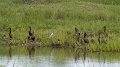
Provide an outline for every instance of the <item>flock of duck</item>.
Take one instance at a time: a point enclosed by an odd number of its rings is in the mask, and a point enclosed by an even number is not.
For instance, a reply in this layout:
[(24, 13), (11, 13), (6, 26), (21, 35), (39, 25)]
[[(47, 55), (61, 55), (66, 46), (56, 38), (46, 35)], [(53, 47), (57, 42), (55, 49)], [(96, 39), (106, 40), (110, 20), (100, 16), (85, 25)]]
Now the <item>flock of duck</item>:
[(108, 37), (108, 33), (106, 31), (106, 26), (104, 26), (102, 31), (96, 32), (98, 33), (88, 32), (89, 33), (85, 32), (82, 34), (84, 34), (82, 39), (81, 34), (77, 28), (75, 28), (76, 35), (78, 43), (80, 40), (81, 38), (83, 42), (83, 43), (87, 43), (94, 42), (96, 41), (95, 37), (97, 37), (97, 40), (99, 44), (104, 42), (104, 44), (107, 40), (104, 39)]
[[(82, 37), (82, 34), (77, 27), (76, 29), (75, 27), (75, 33), (76, 41), (78, 42), (82, 42), (82, 45), (83, 43), (86, 47), (86, 44), (95, 42), (95, 40), (98, 41), (99, 44), (104, 42), (105, 44), (107, 41), (108, 40), (104, 39), (108, 37), (108, 33), (106, 31), (106, 26), (104, 26), (102, 31), (100, 32), (95, 33), (95, 34), (91, 32), (87, 33), (89, 32), (84, 32)], [(28, 36), (28, 47), (32, 48), (34, 45), (33, 44), (35, 40), (35, 36), (33, 30), (32, 32), (31, 27), (29, 27)], [(9, 36), (10, 44), (12, 44), (12, 40), (13, 36), (12, 35), (11, 28), (9, 28)], [(61, 47), (61, 44), (57, 43), (51, 45), (54, 47)], [(97, 39), (94, 38), (97, 37)], [(60, 39), (57, 40), (60, 41)]]

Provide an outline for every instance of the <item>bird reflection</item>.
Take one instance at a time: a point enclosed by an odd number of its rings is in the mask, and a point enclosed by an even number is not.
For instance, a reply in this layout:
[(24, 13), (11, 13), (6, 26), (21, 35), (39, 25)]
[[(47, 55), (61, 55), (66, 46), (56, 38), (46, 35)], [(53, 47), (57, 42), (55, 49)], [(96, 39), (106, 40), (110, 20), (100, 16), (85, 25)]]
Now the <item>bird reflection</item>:
[(29, 46), (27, 48), (29, 56), (30, 57), (34, 57), (35, 51), (35, 46), (34, 48), (33, 43), (29, 43)]
[(79, 60), (81, 54), (81, 57), (83, 57), (83, 63), (86, 59), (86, 51), (82, 51), (82, 49), (78, 49), (77, 51), (76, 49), (75, 57), (75, 61)]
[(83, 59), (85, 62), (86, 58), (86, 51), (84, 51), (83, 55)]
[(80, 51), (82, 50), (78, 49), (75, 51), (75, 61), (79, 60), (80, 55)]
[(9, 52), (9, 56), (11, 59), (12, 55), (12, 47), (10, 45), (8, 52)]
[(86, 51), (81, 49), (77, 49), (79, 50), (76, 50), (75, 57), (75, 61), (77, 64), (80, 58), (80, 55), (83, 62), (84, 66), (85, 66), (86, 55)]

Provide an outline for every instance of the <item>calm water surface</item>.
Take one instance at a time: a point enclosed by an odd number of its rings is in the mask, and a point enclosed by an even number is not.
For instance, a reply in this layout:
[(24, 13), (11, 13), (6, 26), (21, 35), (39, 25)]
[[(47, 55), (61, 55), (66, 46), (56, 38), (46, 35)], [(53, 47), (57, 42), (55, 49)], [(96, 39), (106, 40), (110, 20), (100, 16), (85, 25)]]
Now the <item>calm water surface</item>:
[(105, 52), (103, 53), (97, 52), (91, 53), (86, 52), (82, 52), (78, 49), (74, 49), (62, 48), (58, 49), (48, 48), (38, 48), (32, 51), (31, 51), (24, 47), (14, 47), (10, 48), (6, 47), (0, 47), (0, 67), (120, 67), (120, 53)]

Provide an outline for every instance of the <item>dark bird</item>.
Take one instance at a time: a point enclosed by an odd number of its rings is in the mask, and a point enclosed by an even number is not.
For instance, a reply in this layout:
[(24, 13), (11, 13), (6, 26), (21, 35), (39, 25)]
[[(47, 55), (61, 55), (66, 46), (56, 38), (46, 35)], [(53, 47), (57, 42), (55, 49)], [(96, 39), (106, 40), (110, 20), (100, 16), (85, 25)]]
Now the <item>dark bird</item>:
[(35, 50), (35, 45), (34, 40), (35, 42), (35, 36), (33, 31), (32, 33), (31, 27), (29, 27), (28, 36), (28, 52), (30, 57), (33, 56), (34, 56)]
[(31, 36), (31, 40), (34, 41), (35, 41), (35, 38), (34, 31)]
[(34, 56), (35, 50), (35, 44), (34, 46), (35, 36), (33, 31), (32, 33), (31, 27), (29, 27), (28, 36), (28, 52), (30, 57), (33, 56)]
[(32, 41), (30, 40), (35, 41), (35, 36), (33, 31), (32, 33), (31, 27), (29, 27), (28, 36), (28, 40)]
[(105, 25), (103, 28), (103, 32), (105, 37), (108, 37), (107, 27)]
[(9, 40), (10, 46), (12, 43), (12, 32), (10, 27), (9, 29)]
[(11, 28), (9, 28), (9, 37), (11, 41), (12, 39), (12, 35)]
[(79, 31), (75, 26), (75, 33), (77, 34)]
[(32, 35), (31, 27), (29, 27), (28, 36), (28, 40), (30, 40)]
[(101, 37), (99, 32), (98, 34), (98, 39), (99, 45), (101, 42)]
[(84, 48), (84, 51), (86, 51), (87, 43), (88, 45), (89, 41), (87, 37), (87, 33), (85, 31), (83, 41)]
[(84, 42), (85, 43), (89, 43), (89, 40), (87, 38), (87, 33), (85, 31), (84, 36), (83, 40)]
[(80, 33), (78, 33), (77, 36), (77, 40), (79, 43), (80, 39)]

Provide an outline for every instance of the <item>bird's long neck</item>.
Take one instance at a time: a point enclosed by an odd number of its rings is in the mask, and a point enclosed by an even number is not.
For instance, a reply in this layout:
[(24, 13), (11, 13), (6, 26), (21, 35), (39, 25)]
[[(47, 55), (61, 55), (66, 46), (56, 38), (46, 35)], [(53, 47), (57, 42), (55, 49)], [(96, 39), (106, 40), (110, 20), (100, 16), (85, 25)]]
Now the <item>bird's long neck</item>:
[(76, 28), (75, 27), (75, 32), (78, 33), (78, 29)]
[(9, 34), (9, 38), (12, 39), (12, 34), (11, 29), (10, 27)]
[(32, 36), (31, 26), (29, 29), (29, 36)]
[(31, 26), (29, 29), (30, 33), (31, 31)]
[(9, 34), (10, 36), (11, 34), (11, 29), (10, 27)]
[(84, 38), (86, 38), (87, 34), (85, 32), (84, 34)]

